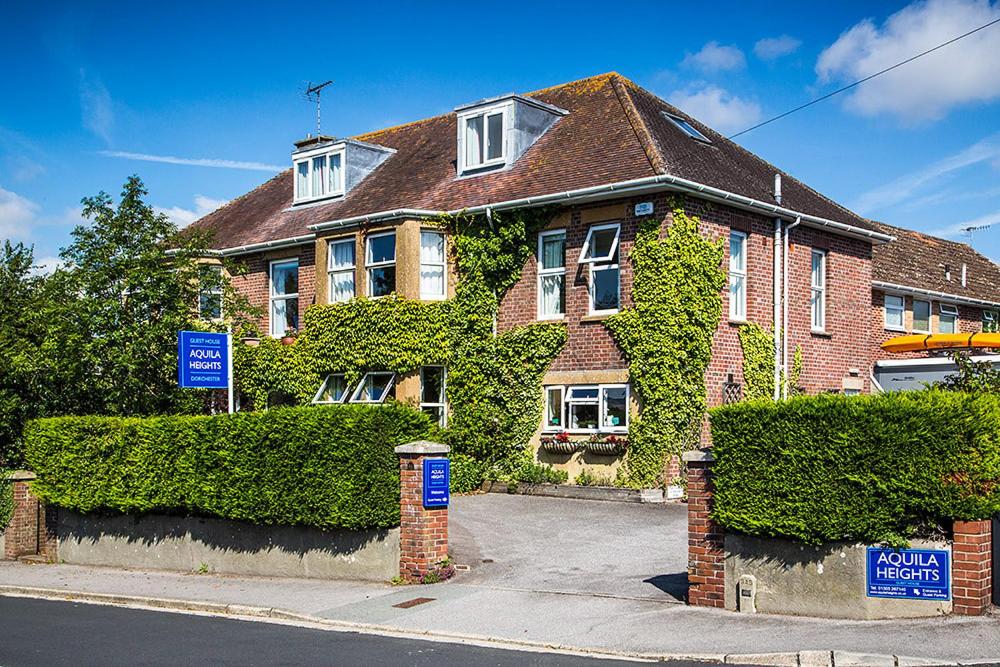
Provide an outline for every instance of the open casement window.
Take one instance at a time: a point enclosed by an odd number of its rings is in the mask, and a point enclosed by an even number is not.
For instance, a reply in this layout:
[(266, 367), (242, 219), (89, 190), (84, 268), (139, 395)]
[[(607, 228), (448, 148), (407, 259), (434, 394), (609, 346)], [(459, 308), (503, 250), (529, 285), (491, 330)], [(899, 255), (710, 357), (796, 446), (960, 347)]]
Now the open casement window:
[(811, 286), (810, 295), (811, 327), (813, 331), (821, 332), (825, 331), (826, 277), (826, 252), (822, 250), (813, 250), (811, 254)]
[(957, 306), (951, 304), (939, 303), (939, 333), (948, 334), (957, 333), (958, 329), (958, 322), (959, 312)]
[(312, 404), (334, 404), (343, 403), (347, 396), (347, 388), (346, 379), (344, 374), (328, 374), (317, 393), (312, 400)]
[(916, 333), (931, 333), (931, 305), (930, 301), (914, 299), (912, 303), (913, 317), (912, 329)]
[(460, 116), (459, 125), (464, 149), (460, 155), (461, 161), (462, 173), (493, 166), (502, 165), (505, 161), (505, 151), (506, 107), (496, 107), (471, 114)]
[(446, 397), (446, 369), (441, 366), (425, 366), (420, 369), (421, 390), (419, 407), (422, 411), (429, 415), (431, 419), (441, 427), (445, 427), (447, 420)]
[(343, 176), (343, 152), (339, 151), (328, 154), (308, 154), (295, 161), (295, 201), (298, 202), (339, 195), (344, 193)]
[(747, 288), (746, 282), (747, 278), (747, 234), (737, 231), (731, 231), (730, 236), (729, 251), (730, 255), (729, 270), (729, 319), (735, 321), (742, 321), (746, 319)]
[(199, 291), (199, 318), (208, 321), (217, 321), (222, 319), (223, 315), (222, 305), (223, 301), (222, 269), (220, 265), (204, 264), (199, 267), (200, 274)]
[(590, 226), (578, 260), (579, 263), (609, 263), (615, 259), (620, 237), (620, 225), (615, 223)]
[(984, 309), (982, 313), (982, 331), (985, 333), (995, 333), (1000, 332), (1000, 322), (998, 322), (998, 312), (994, 310), (986, 310)]
[(565, 230), (540, 232), (538, 242), (538, 319), (554, 319), (562, 317), (565, 313), (565, 246), (566, 234)]
[(347, 301), (355, 296), (355, 242), (353, 238), (331, 241), (328, 246), (328, 302), (335, 303)]
[(586, 433), (627, 431), (629, 395), (628, 386), (624, 384), (605, 384), (600, 385), (562, 386), (550, 386), (545, 388), (545, 398), (546, 410), (543, 431), (562, 431)]
[(390, 372), (370, 372), (365, 374), (355, 389), (350, 399), (350, 403), (382, 403), (389, 398), (394, 397), (394, 387), (395, 374)]
[(420, 250), (420, 298), (426, 300), (443, 300), (446, 295), (446, 270), (445, 235), (442, 231), (428, 230), (422, 230), (420, 236), (421, 243)]
[(886, 330), (905, 331), (905, 301), (903, 296), (887, 294), (884, 297), (884, 326)]
[(368, 278), (368, 297), (374, 297), (387, 296), (396, 290), (396, 233), (392, 232), (369, 235), (366, 240), (366, 266)]
[(590, 278), (589, 283), (589, 314), (596, 315), (618, 312), (620, 305), (620, 271), (618, 262), (619, 250), (620, 224), (616, 223), (593, 225), (589, 230), (579, 257), (579, 262), (589, 265)]
[(271, 261), (270, 268), (270, 332), (272, 337), (282, 337), (288, 330), (298, 330), (298, 259)]

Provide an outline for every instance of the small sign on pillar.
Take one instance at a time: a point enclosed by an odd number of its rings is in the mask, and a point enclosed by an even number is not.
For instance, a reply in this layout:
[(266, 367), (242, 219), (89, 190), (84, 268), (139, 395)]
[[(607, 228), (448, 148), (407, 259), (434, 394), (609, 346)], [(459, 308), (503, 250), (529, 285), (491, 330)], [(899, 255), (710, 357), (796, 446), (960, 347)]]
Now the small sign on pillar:
[(450, 471), (450, 461), (446, 458), (425, 458), (423, 462), (423, 507), (447, 507), (449, 503)]

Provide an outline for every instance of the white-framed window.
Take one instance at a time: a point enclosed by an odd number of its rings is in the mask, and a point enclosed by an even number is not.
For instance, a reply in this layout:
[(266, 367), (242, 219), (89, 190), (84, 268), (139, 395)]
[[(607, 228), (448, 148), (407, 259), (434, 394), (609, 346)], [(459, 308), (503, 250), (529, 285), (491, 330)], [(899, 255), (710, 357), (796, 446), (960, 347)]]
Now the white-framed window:
[(682, 118), (666, 112), (662, 113), (667, 119), (671, 121), (682, 131), (690, 137), (705, 143), (711, 143), (711, 141), (703, 134), (695, 128), (689, 122)]
[(537, 287), (538, 313), (538, 319), (555, 319), (563, 317), (565, 313), (565, 251), (566, 233), (564, 229), (539, 233), (538, 239), (537, 261), (538, 269), (538, 283)]
[(382, 403), (389, 398), (394, 397), (394, 386), (395, 374), (390, 372), (367, 372), (351, 394), (350, 403)]
[(298, 258), (283, 260), (275, 260), (270, 263), (270, 331), (271, 337), (280, 337), (290, 330), (297, 330), (299, 318), (298, 311)]
[(608, 432), (625, 432), (628, 427), (629, 399), (629, 389), (627, 384), (601, 384), (593, 385), (545, 386), (545, 419), (543, 431), (563, 431), (583, 433)]
[(312, 404), (336, 404), (343, 403), (347, 397), (347, 387), (345, 374), (340, 373), (336, 373), (327, 375), (315, 396), (312, 400)]
[(951, 304), (939, 303), (939, 322), (938, 327), (939, 333), (945, 334), (958, 333), (958, 320), (959, 314), (958, 307)]
[(366, 265), (368, 281), (368, 297), (374, 297), (386, 296), (396, 290), (396, 235), (395, 231), (369, 235), (366, 239)]
[(747, 297), (747, 234), (739, 231), (731, 231), (729, 247), (730, 256), (729, 269), (729, 320), (742, 321), (746, 319)]
[(356, 240), (352, 237), (347, 239), (331, 240), (328, 245), (328, 302), (335, 303), (347, 301), (356, 295), (355, 277), (356, 261)]
[(294, 194), (294, 201), (299, 202), (344, 194), (343, 165), (344, 154), (342, 150), (327, 153), (325, 148), (318, 151), (311, 151), (295, 157), (294, 164), (295, 181)]
[(461, 148), (459, 157), (460, 173), (505, 164), (506, 153), (505, 140), (507, 125), (507, 104), (478, 110), (474, 112), (460, 115), (458, 121)]
[(200, 275), (199, 292), (199, 318), (208, 321), (220, 321), (223, 317), (223, 299), (222, 266), (215, 264), (202, 264), (199, 268)]
[(444, 232), (432, 230), (422, 230), (420, 236), (420, 298), (426, 300), (440, 300), (446, 297), (446, 267), (445, 236)]
[(930, 301), (914, 299), (912, 302), (913, 320), (912, 328), (915, 333), (931, 333), (931, 305)]
[(998, 320), (998, 312), (994, 310), (990, 310), (984, 309), (982, 313), (982, 331), (985, 333), (997, 333), (1000, 329), (1000, 320)]
[(591, 226), (589, 230), (580, 254), (579, 263), (589, 264), (590, 280), (589, 279), (590, 314), (601, 314), (617, 312), (620, 307), (620, 272), (618, 260), (619, 253), (620, 223), (606, 223)]
[(425, 366), (420, 369), (421, 390), (419, 407), (422, 411), (428, 414), (435, 423), (442, 427), (446, 426), (447, 418), (446, 395), (446, 369), (442, 366)]
[(903, 296), (888, 294), (884, 294), (884, 328), (890, 330), (905, 331), (905, 300)]
[(825, 331), (826, 297), (826, 251), (813, 249), (811, 255), (811, 291), (810, 295), (811, 327), (814, 331)]

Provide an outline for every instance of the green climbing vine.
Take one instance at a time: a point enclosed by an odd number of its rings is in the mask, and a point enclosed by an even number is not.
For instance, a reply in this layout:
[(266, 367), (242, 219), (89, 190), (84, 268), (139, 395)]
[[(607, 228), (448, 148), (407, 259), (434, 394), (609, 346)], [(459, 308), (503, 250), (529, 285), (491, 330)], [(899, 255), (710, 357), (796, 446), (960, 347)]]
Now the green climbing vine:
[[(774, 392), (774, 338), (772, 333), (755, 323), (744, 323), (739, 328), (738, 333), (743, 355), (743, 371), (744, 387), (743, 396), (745, 400), (772, 399)], [(796, 346), (788, 379), (790, 396), (799, 393), (798, 385), (802, 367), (801, 347)]]
[(430, 303), (393, 296), (376, 299), (359, 297), (344, 303), (311, 306), (304, 315), (304, 325), (294, 345), (286, 346), (264, 337), (256, 347), (239, 345), (234, 354), (239, 391), (257, 408), (266, 406), (275, 393), (296, 404), (308, 404), (327, 373), (344, 373), (349, 384), (358, 381), (366, 370), (374, 369), (406, 374), (426, 365), (448, 366), (447, 397), (450, 408), (449, 426), (442, 434), (457, 454), (471, 457), (502, 476), (524, 464), (528, 443), (541, 419), (541, 385), (543, 374), (566, 342), (566, 327), (560, 323), (536, 323), (496, 333), (496, 319), (501, 298), (519, 280), (524, 263), (535, 250), (537, 234), (550, 220), (554, 210), (546, 208), (494, 213), (491, 217), (464, 215), (442, 217), (436, 222), (448, 230), (458, 276), (454, 299)]
[(721, 294), (726, 277), (721, 267), (724, 254), (722, 242), (709, 240), (698, 232), (698, 218), (686, 214), (680, 201), (673, 201), (672, 221), (664, 237), (660, 235), (661, 220), (653, 218), (641, 221), (630, 257), (633, 267), (633, 307), (609, 318), (606, 325), (629, 361), (631, 381), (641, 402), (642, 414), (630, 423), (628, 453), (622, 469), (622, 483), (637, 488), (653, 486), (661, 481), (668, 454), (678, 454), (697, 439), (706, 407), (705, 372), (711, 357), (712, 342), (721, 314)]

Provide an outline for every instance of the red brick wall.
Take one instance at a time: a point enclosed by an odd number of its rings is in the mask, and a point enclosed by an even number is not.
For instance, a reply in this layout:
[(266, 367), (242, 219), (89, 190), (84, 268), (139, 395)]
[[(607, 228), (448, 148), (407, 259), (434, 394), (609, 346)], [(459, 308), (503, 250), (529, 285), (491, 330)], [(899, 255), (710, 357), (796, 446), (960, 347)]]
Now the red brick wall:
[(417, 581), (448, 557), (448, 507), (423, 507), (423, 461), (428, 457), (418, 454), (400, 454), (400, 576), (409, 581)]
[[(884, 311), (884, 298), (885, 294), (884, 290), (871, 289), (870, 315), (872, 346), (871, 363), (884, 359), (895, 359), (918, 358), (927, 356), (927, 352), (897, 353), (887, 353), (880, 348), (881, 344), (893, 337), (914, 333), (910, 325), (912, 316), (912, 304), (914, 297), (904, 295), (904, 303), (906, 310), (907, 331), (886, 330), (885, 326)], [(959, 332), (974, 333), (982, 331), (982, 308), (973, 306), (958, 305), (959, 317), (958, 328)], [(932, 332), (937, 333), (938, 300), (915, 298), (931, 302), (932, 318)]]
[(267, 335), (270, 330), (269, 314), (270, 280), (269, 273), (271, 261), (295, 258), (299, 259), (298, 279), (299, 283), (299, 321), (301, 327), (306, 308), (315, 303), (316, 290), (315, 247), (312, 242), (308, 244), (264, 253), (240, 256), (235, 261), (245, 269), (245, 274), (232, 277), (233, 287), (245, 295), (253, 306), (260, 308), (262, 315), (258, 322), (261, 333)]
[(721, 608), (725, 606), (725, 565), (724, 530), (710, 518), (713, 502), (713, 490), (711, 469), (712, 460), (687, 460), (688, 469), (687, 482), (688, 504), (688, 603), (692, 605)]
[(963, 615), (982, 615), (991, 605), (992, 590), (992, 523), (989, 519), (978, 521), (955, 521), (953, 533), (953, 613)]

